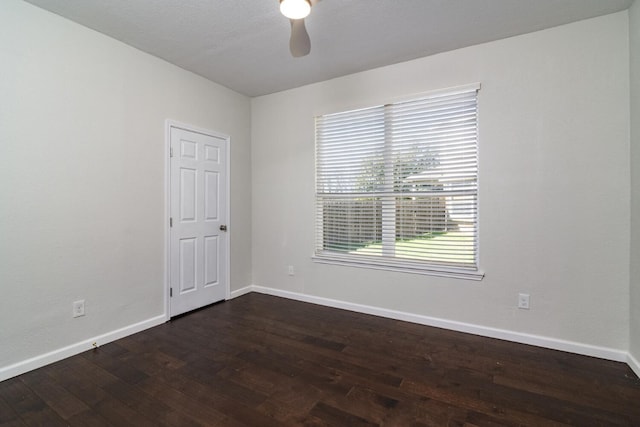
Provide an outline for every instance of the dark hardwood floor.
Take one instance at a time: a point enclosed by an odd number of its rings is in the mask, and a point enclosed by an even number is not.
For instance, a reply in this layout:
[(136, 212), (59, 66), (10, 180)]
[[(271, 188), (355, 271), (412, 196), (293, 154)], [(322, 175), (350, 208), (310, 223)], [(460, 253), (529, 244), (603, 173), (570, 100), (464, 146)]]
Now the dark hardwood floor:
[(279, 426), (283, 425), (338, 426), (614, 426), (640, 426), (640, 380), (624, 364), (360, 314), (258, 294), (249, 294), (231, 301), (213, 305), (157, 327), (0, 383), (0, 426)]

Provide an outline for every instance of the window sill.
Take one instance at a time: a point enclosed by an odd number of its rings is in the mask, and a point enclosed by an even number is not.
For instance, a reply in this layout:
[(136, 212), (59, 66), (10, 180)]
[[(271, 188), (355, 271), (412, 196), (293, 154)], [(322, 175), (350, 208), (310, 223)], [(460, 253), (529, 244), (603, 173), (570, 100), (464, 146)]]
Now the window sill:
[(426, 275), (467, 280), (479, 281), (483, 279), (484, 273), (474, 269), (454, 268), (431, 266), (426, 266), (408, 261), (401, 261), (372, 258), (364, 258), (345, 257), (338, 255), (329, 255), (323, 254), (312, 256), (312, 260), (317, 263), (339, 265), (380, 270)]

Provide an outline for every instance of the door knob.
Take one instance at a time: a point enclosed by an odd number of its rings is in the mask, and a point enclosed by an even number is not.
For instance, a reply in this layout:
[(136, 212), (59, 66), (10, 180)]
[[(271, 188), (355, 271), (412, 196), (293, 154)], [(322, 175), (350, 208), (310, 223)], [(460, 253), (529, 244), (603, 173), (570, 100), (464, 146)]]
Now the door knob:
[(220, 228), (219, 226), (220, 231), (227, 231), (227, 226), (225, 225), (220, 225)]

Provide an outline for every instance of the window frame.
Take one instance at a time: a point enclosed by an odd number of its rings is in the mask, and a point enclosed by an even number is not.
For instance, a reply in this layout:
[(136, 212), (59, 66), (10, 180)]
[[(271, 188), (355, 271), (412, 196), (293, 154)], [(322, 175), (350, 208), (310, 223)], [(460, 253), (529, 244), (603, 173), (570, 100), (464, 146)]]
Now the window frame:
[[(390, 271), (410, 273), (471, 280), (482, 280), (484, 274), (479, 267), (480, 261), (479, 238), (479, 194), (480, 184), (479, 164), (480, 160), (479, 139), (479, 114), (476, 112), (476, 158), (478, 165), (478, 171), (476, 175), (475, 208), (476, 212), (474, 245), (475, 251), (474, 266), (449, 266), (406, 258), (371, 255), (341, 253), (336, 251), (320, 250), (325, 234), (321, 210), (318, 205), (320, 198), (318, 188), (318, 138), (315, 139), (314, 161), (316, 170), (315, 179), (315, 200), (316, 206), (314, 210), (315, 216), (315, 248), (312, 260), (318, 263), (348, 266)], [(379, 103), (360, 108), (352, 108), (333, 113), (320, 114), (315, 117), (317, 128), (318, 119), (331, 114), (347, 113), (363, 109), (373, 108), (434, 97), (461, 94), (476, 91), (476, 108), (478, 108), (480, 96), (480, 83), (466, 85), (436, 90), (394, 99), (388, 102)], [(384, 145), (386, 150), (388, 141), (385, 135)], [(394, 229), (396, 226), (396, 219), (394, 218)], [(384, 184), (389, 185), (386, 179)]]

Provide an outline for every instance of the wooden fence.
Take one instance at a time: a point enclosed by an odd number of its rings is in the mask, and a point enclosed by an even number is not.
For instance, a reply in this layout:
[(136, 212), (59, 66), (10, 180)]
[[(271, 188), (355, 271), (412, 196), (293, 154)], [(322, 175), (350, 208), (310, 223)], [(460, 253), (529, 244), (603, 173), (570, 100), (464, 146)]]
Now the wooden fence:
[[(323, 219), (323, 233), (324, 247), (328, 249), (338, 249), (351, 250), (382, 240), (382, 217), (383, 209), (382, 200), (378, 198), (342, 200), (325, 200), (322, 213)], [(456, 226), (450, 219), (444, 197), (432, 197), (427, 200), (411, 198), (397, 198), (395, 204), (395, 231), (396, 239), (411, 239), (431, 233), (447, 231)]]

